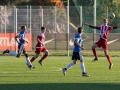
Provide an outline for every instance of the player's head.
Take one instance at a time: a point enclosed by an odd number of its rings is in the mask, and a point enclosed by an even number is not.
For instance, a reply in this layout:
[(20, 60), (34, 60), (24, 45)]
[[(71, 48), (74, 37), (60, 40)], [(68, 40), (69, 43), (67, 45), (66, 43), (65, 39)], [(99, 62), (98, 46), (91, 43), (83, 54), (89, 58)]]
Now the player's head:
[(46, 28), (45, 27), (41, 27), (41, 32), (46, 32)]
[(21, 30), (26, 30), (26, 26), (24, 24), (22, 27), (21, 25)]
[(106, 25), (108, 24), (108, 20), (106, 19), (107, 18), (103, 19), (103, 24)]
[(82, 33), (83, 32), (83, 28), (82, 27), (78, 27), (78, 33)]

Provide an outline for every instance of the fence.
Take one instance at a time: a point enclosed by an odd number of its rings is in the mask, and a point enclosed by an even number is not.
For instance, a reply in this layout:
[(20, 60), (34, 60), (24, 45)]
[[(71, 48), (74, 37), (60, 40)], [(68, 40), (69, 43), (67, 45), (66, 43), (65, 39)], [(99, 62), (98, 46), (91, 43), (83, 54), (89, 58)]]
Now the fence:
[[(31, 36), (29, 36), (29, 40), (31, 41), (32, 45), (32, 50), (34, 50), (35, 49), (36, 39), (37, 34), (40, 32), (40, 28), (44, 25), (47, 29), (46, 36), (46, 41), (49, 40), (51, 40), (51, 42), (47, 43), (46, 45), (49, 50), (72, 50), (73, 46), (73, 38), (75, 34), (76, 32), (77, 34), (76, 28), (79, 26), (83, 25), (83, 22), (87, 22), (93, 25), (94, 21), (94, 14), (93, 7), (84, 7), (80, 6), (79, 9), (81, 11), (77, 12), (79, 11), (73, 6), (60, 8), (55, 6), (50, 7), (36, 6), (13, 6), (15, 7), (0, 6), (0, 33), (4, 33), (4, 35), (2, 36), (6, 37), (6, 34), (15, 34), (19, 32), (21, 25), (26, 25), (27, 27), (27, 32), (31, 34)], [(84, 32), (83, 36), (85, 40), (86, 39), (84, 42), (86, 50), (90, 50), (93, 43), (97, 40), (99, 35), (96, 33), (94, 37), (93, 33), (93, 29), (88, 28), (84, 26), (83, 26), (85, 34)], [(120, 39), (119, 41), (120, 34), (118, 33), (116, 34), (115, 32), (120, 31), (119, 29), (115, 30), (114, 31), (114, 33), (110, 33), (110, 36), (108, 40), (116, 42), (109, 44), (110, 50), (115, 50), (120, 51)], [(0, 37), (0, 46), (2, 46), (5, 40), (3, 37)], [(96, 25), (100, 23), (100, 21), (97, 21)], [(67, 11), (68, 9), (70, 10), (69, 13), (69, 15)], [(100, 18), (101, 20), (103, 16), (101, 16)], [(11, 38), (8, 39), (10, 39), (9, 41), (11, 42)], [(71, 22), (68, 22), (68, 18), (69, 20)], [(11, 47), (11, 45), (7, 45), (10, 47)], [(15, 44), (15, 41), (12, 42)], [(55, 40), (52, 41), (52, 39), (53, 39)], [(107, 8), (106, 11), (107, 13)], [(95, 41), (93, 41), (94, 39)], [(69, 16), (71, 17), (68, 17)]]

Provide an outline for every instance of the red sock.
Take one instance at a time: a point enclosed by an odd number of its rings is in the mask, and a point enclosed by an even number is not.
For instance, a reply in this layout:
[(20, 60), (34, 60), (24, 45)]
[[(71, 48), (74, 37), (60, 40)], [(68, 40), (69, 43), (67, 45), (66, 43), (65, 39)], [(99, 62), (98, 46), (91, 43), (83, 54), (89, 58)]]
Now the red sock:
[(30, 59), (31, 63), (35, 60), (35, 59), (33, 56), (31, 60)]
[(106, 55), (107, 58), (109, 63), (112, 64), (112, 63), (111, 59), (109, 55)]
[(45, 59), (48, 55), (44, 54), (42, 58), (40, 59), (41, 61)]
[(99, 58), (98, 57), (96, 53), (96, 51), (97, 50), (93, 49), (92, 50), (95, 57), (95, 58)]

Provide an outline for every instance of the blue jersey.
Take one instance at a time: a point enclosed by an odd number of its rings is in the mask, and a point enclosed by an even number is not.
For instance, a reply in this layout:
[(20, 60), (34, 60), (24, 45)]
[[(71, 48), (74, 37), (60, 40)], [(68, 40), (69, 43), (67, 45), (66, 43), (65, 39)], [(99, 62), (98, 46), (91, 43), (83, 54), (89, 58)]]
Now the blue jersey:
[(26, 38), (26, 34), (24, 30), (22, 30), (18, 35), (19, 40), (19, 44), (23, 45), (25, 42), (26, 41), (22, 40), (22, 36), (25, 40)]
[(75, 42), (77, 40), (81, 47), (82, 43), (82, 40), (83, 42), (81, 35), (80, 34), (76, 34), (74, 38), (74, 44), (73, 52), (82, 52), (82, 50)]

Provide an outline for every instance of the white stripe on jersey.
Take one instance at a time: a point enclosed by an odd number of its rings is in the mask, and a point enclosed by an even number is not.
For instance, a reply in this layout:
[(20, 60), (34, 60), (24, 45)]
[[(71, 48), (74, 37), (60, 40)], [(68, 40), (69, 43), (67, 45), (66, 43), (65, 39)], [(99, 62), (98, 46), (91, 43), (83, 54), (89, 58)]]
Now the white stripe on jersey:
[(37, 48), (41, 48), (43, 46), (39, 47), (35, 47)]
[(108, 30), (109, 26), (105, 26), (101, 25), (100, 28), (100, 38), (105, 39), (103, 40), (107, 39), (103, 37), (106, 31)]

